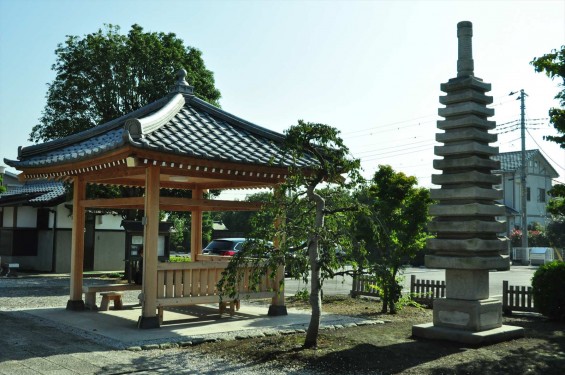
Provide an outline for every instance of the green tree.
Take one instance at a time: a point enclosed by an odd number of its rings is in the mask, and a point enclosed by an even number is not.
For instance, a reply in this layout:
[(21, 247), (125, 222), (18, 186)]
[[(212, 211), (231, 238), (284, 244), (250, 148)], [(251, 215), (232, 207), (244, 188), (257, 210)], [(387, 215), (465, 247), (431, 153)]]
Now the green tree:
[(367, 261), (370, 271), (378, 277), (383, 295), (383, 312), (396, 313), (396, 303), (401, 296), (402, 287), (397, 280), (398, 273), (404, 265), (420, 251), (424, 248), (426, 239), (430, 237), (426, 230), (426, 226), (429, 220), (428, 211), (429, 207), (432, 202), (428, 189), (417, 187), (417, 179), (400, 172), (395, 172), (389, 165), (380, 165), (372, 180), (372, 184), (359, 192), (358, 196), (361, 202), (367, 206), (368, 210), (358, 218), (357, 240), (365, 242)]
[(565, 184), (557, 184), (553, 188), (547, 192), (551, 197), (548, 203), (547, 207), (547, 211), (553, 215), (554, 215), (555, 219), (561, 221), (565, 221)]
[(0, 193), (6, 192), (7, 190), (8, 189), (4, 186), (3, 185), (3, 176), (4, 175), (0, 174)]
[[(228, 211), (222, 213), (221, 218), (223, 224), (227, 227), (229, 231), (236, 232), (242, 232), (248, 238), (252, 230), (252, 220), (256, 213), (252, 211)], [(272, 197), (272, 192), (260, 192), (248, 196), (245, 200), (248, 202), (269, 202)]]
[(165, 96), (174, 81), (176, 71), (181, 68), (187, 70), (187, 80), (194, 86), (196, 96), (217, 106), (221, 95), (214, 85), (213, 73), (206, 68), (199, 50), (185, 45), (174, 33), (144, 32), (141, 26), (133, 25), (127, 35), (122, 35), (118, 26), (106, 25), (104, 29), (81, 37), (69, 35), (64, 43), (59, 44), (55, 52), (57, 58), (52, 68), (56, 73), (56, 77), (48, 86), (47, 101), (39, 124), (33, 127), (30, 136), (30, 141), (38, 142), (61, 138), (122, 116)]
[[(305, 276), (310, 270), (310, 304), (312, 309), (311, 318), (305, 339), (304, 348), (316, 347), (322, 310), (321, 294), (324, 270), (329, 269), (335, 260), (335, 248), (347, 248), (349, 237), (339, 224), (346, 222), (345, 218), (358, 208), (354, 205), (341, 205), (342, 190), (352, 188), (359, 180), (360, 160), (350, 158), (349, 150), (345, 145), (339, 135), (339, 131), (327, 125), (300, 121), (285, 132), (286, 137), (285, 148), (287, 156), (295, 160), (302, 157), (311, 157), (316, 162), (308, 169), (292, 168), (285, 183), (280, 186), (278, 191), (253, 220), (254, 226), (253, 237), (263, 241), (253, 242), (235, 256), (219, 284), (220, 290), (231, 297), (236, 293), (234, 286), (237, 281), (237, 270), (242, 265), (252, 264), (257, 278), (268, 269), (273, 270), (277, 265), (284, 264), (287, 257), (296, 255), (301, 259), (305, 259), (305, 266), (302, 270)], [(275, 238), (284, 239), (278, 248), (272, 249), (267, 248), (270, 256), (264, 257), (265, 247), (263, 242)]]
[[(546, 136), (545, 139), (552, 141), (560, 145), (561, 148), (565, 149), (565, 44), (560, 49), (556, 49), (538, 58), (534, 58), (531, 62), (536, 72), (543, 72), (552, 80), (557, 79), (562, 90), (554, 97), (559, 100), (561, 108), (551, 108), (549, 111), (550, 122), (560, 135), (556, 136)], [(554, 216), (557, 221), (561, 222), (565, 221), (565, 184), (558, 184), (551, 189), (548, 193), (552, 198), (549, 200), (547, 210)]]
[(559, 144), (561, 148), (565, 148), (565, 45), (563, 45), (560, 50), (555, 50), (538, 58), (534, 58), (531, 62), (536, 72), (543, 72), (552, 80), (557, 78), (560, 81), (559, 86), (564, 88), (554, 97), (559, 100), (559, 101), (562, 108), (550, 108), (549, 113), (550, 121), (558, 132), (562, 135), (558, 136), (545, 136), (546, 139)]

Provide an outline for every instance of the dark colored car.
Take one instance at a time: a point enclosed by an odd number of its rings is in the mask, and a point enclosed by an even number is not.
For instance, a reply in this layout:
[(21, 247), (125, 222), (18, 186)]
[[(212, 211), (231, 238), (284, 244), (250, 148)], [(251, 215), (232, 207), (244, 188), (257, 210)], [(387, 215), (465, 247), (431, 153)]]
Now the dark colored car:
[(223, 238), (219, 239), (216, 239), (210, 242), (203, 250), (203, 254), (212, 255), (229, 256), (233, 256), (242, 249), (244, 244), (246, 240), (245, 238)]

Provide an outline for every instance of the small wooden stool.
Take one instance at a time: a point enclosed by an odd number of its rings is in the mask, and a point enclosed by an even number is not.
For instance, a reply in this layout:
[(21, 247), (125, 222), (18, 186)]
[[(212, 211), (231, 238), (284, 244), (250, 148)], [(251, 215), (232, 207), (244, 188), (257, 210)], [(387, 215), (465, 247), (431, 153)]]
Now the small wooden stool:
[(121, 310), (123, 307), (122, 298), (123, 292), (103, 292), (101, 293), (100, 293), (102, 297), (101, 305), (100, 306), (100, 310), (105, 311), (109, 310), (109, 302), (110, 300), (114, 301), (114, 309), (117, 310)]

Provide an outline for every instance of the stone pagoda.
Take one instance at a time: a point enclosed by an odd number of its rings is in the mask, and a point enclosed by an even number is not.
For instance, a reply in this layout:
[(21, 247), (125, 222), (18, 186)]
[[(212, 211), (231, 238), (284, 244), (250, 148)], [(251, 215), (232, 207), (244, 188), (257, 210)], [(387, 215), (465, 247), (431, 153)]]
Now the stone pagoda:
[(491, 157), (498, 154), (498, 148), (488, 145), (498, 140), (496, 135), (488, 132), (496, 127), (495, 122), (487, 120), (494, 115), (494, 110), (486, 106), (494, 101), (491, 96), (484, 95), (491, 89), (491, 85), (474, 76), (474, 62), (472, 56), (472, 22), (465, 21), (458, 23), (458, 50), (457, 77), (441, 85), (441, 90), (448, 95), (440, 96), (440, 103), (446, 106), (437, 112), (446, 119), (437, 122), (437, 127), (444, 132), (436, 134), (436, 140), (444, 145), (435, 147), (435, 154), (444, 159), (434, 161), (434, 168), (443, 172), (439, 175), (432, 175), (432, 182), (442, 188), (431, 190), (431, 197), (438, 202), (429, 209), (434, 219), (427, 228), (438, 235), (427, 242), (427, 247), (431, 254), (425, 259), (426, 267), (446, 269), (446, 299), (435, 299), (433, 309), (433, 323), (413, 326), (413, 335), (417, 337), (448, 340), (471, 344), (489, 343), (524, 336), (522, 327), (502, 326), (502, 306), (499, 300), (489, 298), (489, 270), (509, 268), (506, 239), (497, 235), (505, 231), (505, 224), (496, 220), (496, 216), (504, 216), (504, 207), (495, 201), (502, 198), (502, 191), (492, 188), (500, 182), (500, 177), (491, 173), (500, 167)]

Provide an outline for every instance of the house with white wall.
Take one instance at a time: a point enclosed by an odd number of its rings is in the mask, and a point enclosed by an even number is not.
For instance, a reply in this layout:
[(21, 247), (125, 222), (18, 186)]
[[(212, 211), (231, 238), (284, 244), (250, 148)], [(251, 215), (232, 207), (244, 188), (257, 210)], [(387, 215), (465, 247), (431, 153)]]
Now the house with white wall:
[[(526, 171), (526, 200), (527, 222), (529, 225), (535, 222), (540, 224), (545, 227), (551, 220), (551, 216), (547, 212), (546, 208), (549, 197), (547, 193), (552, 187), (552, 180), (560, 176), (538, 149), (525, 151)], [(503, 190), (503, 198), (502, 202), (507, 208), (506, 214), (507, 230), (509, 234), (513, 228), (521, 228), (521, 214), (522, 210), (521, 201), (521, 172), (522, 164), (521, 151), (510, 152), (502, 153), (492, 158), (501, 162), (500, 170), (492, 172), (502, 176), (502, 184), (496, 187)]]
[[(3, 263), (18, 263), (21, 270), (63, 273), (70, 273), (71, 255), (72, 205), (68, 202), (65, 188), (62, 182), (54, 181), (34, 181), (23, 184), (11, 183), (6, 185), (6, 172), (4, 172), (4, 184), (9, 190), (0, 195), (0, 256)], [(86, 216), (85, 237), (84, 270), (92, 271), (124, 270), (125, 248), (125, 231), (121, 226), (122, 216), (106, 212), (88, 212)]]

